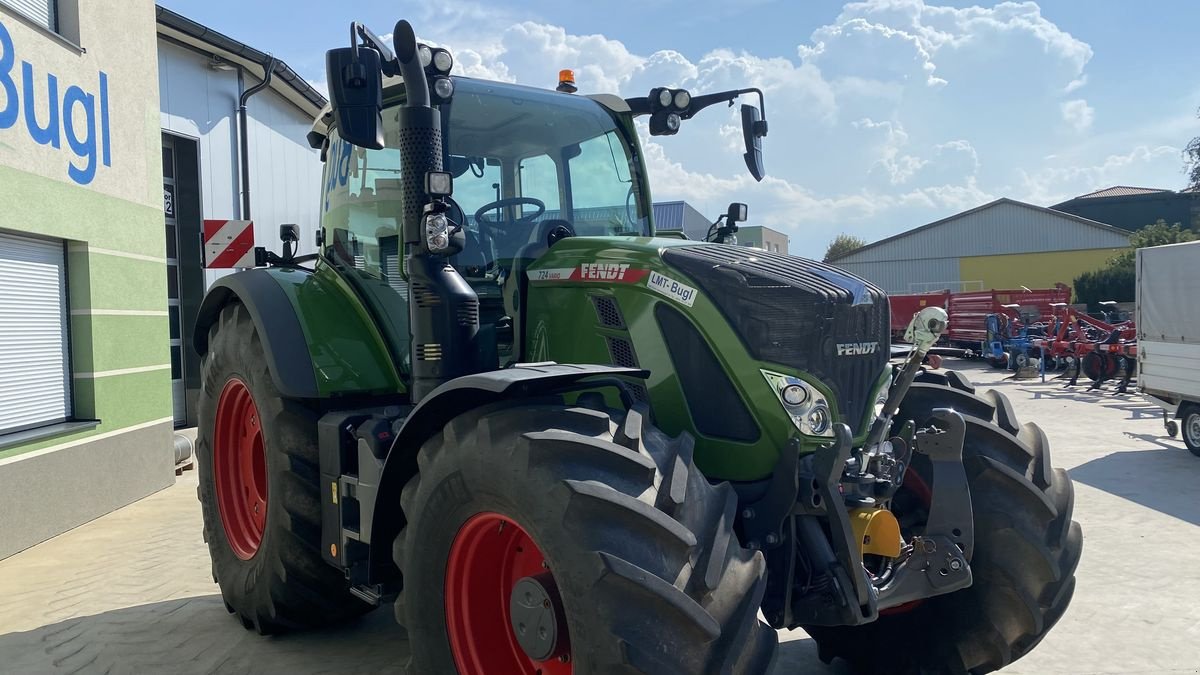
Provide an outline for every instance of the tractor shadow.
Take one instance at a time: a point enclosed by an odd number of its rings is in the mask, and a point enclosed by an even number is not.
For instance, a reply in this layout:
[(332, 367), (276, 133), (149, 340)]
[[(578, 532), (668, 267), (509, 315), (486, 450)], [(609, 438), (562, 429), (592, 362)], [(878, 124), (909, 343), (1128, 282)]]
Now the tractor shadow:
[(152, 673), (159, 674), (262, 673), (266, 674), (329, 673), (399, 673), (408, 655), (408, 642), (394, 621), (389, 604), (355, 622), (336, 628), (299, 632), (281, 636), (264, 637), (243, 628), (239, 621), (225, 611), (220, 595), (214, 594), (153, 603), (73, 618), (27, 631), (0, 635), (0, 670), (7, 673)]
[(795, 675), (799, 673), (821, 673), (831, 675), (851, 675), (852, 672), (844, 662), (839, 660), (830, 665), (825, 665), (819, 660), (816, 642), (806, 635), (803, 630), (798, 629), (794, 631), (779, 631), (780, 641), (773, 667), (768, 671), (770, 675)]
[(1200, 503), (1195, 496), (1195, 476), (1200, 467), (1200, 460), (1187, 451), (1181, 441), (1147, 434), (1125, 432), (1125, 436), (1152, 445), (1156, 449), (1117, 451), (1078, 466), (1070, 471), (1070, 477), (1076, 482), (1085, 484), (1195, 525), (1200, 525)]
[[(385, 605), (357, 621), (339, 627), (266, 637), (245, 630), (237, 620), (225, 611), (220, 595), (215, 594), (165, 601), (72, 618), (26, 631), (0, 635), (0, 671), (7, 673), (67, 674), (89, 673), (185, 675), (251, 673), (269, 675), (324, 674), (376, 674), (399, 673), (410, 652), (402, 630), (394, 623), (391, 605)], [(831, 667), (819, 662), (815, 642), (800, 630), (780, 633), (781, 641), (770, 675), (790, 675), (811, 672), (849, 675), (850, 671), (840, 661)]]

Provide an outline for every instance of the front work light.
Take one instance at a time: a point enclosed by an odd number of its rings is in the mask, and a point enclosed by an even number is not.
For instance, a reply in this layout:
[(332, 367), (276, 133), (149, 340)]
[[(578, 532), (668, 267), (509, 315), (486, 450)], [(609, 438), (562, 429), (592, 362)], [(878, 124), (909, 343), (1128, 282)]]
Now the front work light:
[(432, 61), (433, 67), (439, 72), (443, 74), (449, 74), (453, 66), (453, 58), (449, 51), (440, 48), (433, 50)]
[(686, 110), (690, 104), (691, 100), (691, 96), (689, 92), (685, 90), (677, 90), (674, 94), (673, 100), (674, 106), (680, 110)]
[(453, 183), (452, 174), (448, 172), (436, 171), (428, 171), (425, 176), (425, 190), (428, 195), (432, 197), (442, 197), (452, 195)]
[(453, 80), (449, 77), (441, 76), (434, 78), (432, 89), (435, 98), (442, 102), (448, 101), (453, 96), (454, 90)]
[(663, 108), (667, 108), (671, 106), (674, 98), (672, 92), (668, 89), (662, 88), (657, 94), (659, 106)]
[(651, 115), (649, 126), (651, 135), (657, 136), (662, 135), (673, 135), (677, 133), (680, 127), (681, 119), (677, 112), (665, 110), (661, 110)]

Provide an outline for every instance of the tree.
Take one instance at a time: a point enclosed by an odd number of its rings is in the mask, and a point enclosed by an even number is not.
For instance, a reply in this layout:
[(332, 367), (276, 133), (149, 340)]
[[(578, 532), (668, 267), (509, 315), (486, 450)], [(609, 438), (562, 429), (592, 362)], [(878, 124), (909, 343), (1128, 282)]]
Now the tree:
[(831, 241), (823, 258), (824, 262), (829, 262), (834, 259), (843, 256), (868, 244), (863, 238), (843, 233), (838, 235)]
[(1083, 274), (1073, 281), (1076, 302), (1089, 304), (1089, 309), (1098, 309), (1098, 302), (1110, 300), (1124, 302), (1135, 300), (1135, 275), (1136, 249), (1191, 241), (1196, 239), (1196, 235), (1179, 224), (1169, 225), (1161, 219), (1132, 234), (1129, 247), (1110, 259), (1104, 268)]
[[(1188, 180), (1188, 189), (1196, 190), (1200, 190), (1200, 136), (1192, 139), (1185, 148), (1183, 152)], [(1200, 108), (1196, 113), (1200, 118)]]

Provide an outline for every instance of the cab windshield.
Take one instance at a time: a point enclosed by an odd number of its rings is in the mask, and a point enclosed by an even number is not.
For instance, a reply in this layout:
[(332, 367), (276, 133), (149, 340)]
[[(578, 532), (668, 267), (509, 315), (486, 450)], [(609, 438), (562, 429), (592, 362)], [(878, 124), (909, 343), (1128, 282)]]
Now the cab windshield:
[[(516, 258), (531, 256), (552, 229), (563, 228), (573, 236), (652, 235), (647, 189), (630, 145), (637, 142), (633, 125), (590, 99), (525, 87), (459, 78), (453, 101), (443, 109), (444, 167), (455, 176), (451, 217), (467, 229), (466, 248), (453, 262), (466, 277), (502, 276)], [(388, 107), (383, 114), (386, 147), (375, 152), (342, 142), (331, 129), (322, 214), (329, 258), (386, 279), (398, 271), (401, 200), (398, 107)]]

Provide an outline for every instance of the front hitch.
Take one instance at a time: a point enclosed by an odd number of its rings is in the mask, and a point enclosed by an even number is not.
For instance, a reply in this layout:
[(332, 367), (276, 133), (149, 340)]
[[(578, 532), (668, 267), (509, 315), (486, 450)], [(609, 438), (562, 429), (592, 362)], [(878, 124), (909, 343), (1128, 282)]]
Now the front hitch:
[[(762, 607), (770, 623), (775, 627), (857, 625), (877, 620), (880, 611), (916, 600), (949, 593), (972, 585), (970, 565), (974, 541), (973, 510), (962, 455), (966, 424), (961, 415), (950, 409), (936, 409), (929, 428), (919, 430), (913, 438), (914, 451), (929, 458), (932, 489), (924, 531), (900, 545), (900, 551), (884, 574), (874, 577), (862, 563), (866, 543), (853, 525), (852, 512), (870, 501), (857, 491), (863, 477), (854, 458), (849, 428), (842, 424), (835, 425), (835, 442), (793, 463), (782, 464), (765, 497), (743, 512), (743, 532), (753, 545), (779, 541), (779, 547), (768, 547), (769, 591)], [(786, 494), (792, 496), (790, 511), (783, 512), (764, 508)], [(781, 519), (783, 537), (774, 537)], [(771, 513), (788, 514), (773, 519)]]
[(893, 567), (889, 580), (878, 589), (878, 603), (881, 610), (915, 600), (952, 592), (972, 585), (972, 575), (968, 562), (973, 553), (974, 534), (973, 509), (962, 457), (966, 426), (960, 413), (947, 409), (934, 409), (933, 426), (917, 433), (915, 440), (916, 451), (928, 457), (932, 468), (932, 492), (927, 522), (923, 533), (905, 546)]

